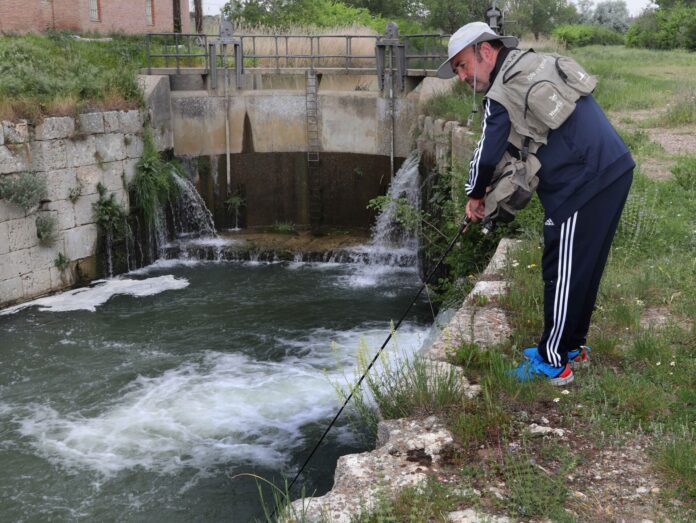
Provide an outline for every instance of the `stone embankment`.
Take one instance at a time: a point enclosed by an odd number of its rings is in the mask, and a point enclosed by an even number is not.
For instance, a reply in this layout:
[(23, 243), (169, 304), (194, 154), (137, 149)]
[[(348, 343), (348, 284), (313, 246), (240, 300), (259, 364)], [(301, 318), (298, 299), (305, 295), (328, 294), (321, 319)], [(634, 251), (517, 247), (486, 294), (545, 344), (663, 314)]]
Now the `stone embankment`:
[[(453, 436), (435, 416), (424, 419), (408, 419), (383, 421), (379, 423), (377, 447), (374, 451), (344, 456), (338, 459), (333, 489), (323, 497), (299, 499), (293, 505), (294, 510), (309, 522), (347, 523), (362, 512), (371, 510), (380, 499), (392, 497), (402, 488), (417, 486), (439, 470), (447, 453), (453, 446)], [(512, 332), (503, 311), (498, 304), (498, 298), (507, 291), (502, 272), (509, 254), (517, 243), (512, 240), (503, 240), (476, 285), (463, 304), (452, 316), (439, 337), (424, 353), (424, 357), (431, 362), (431, 373), (445, 376), (454, 371), (460, 380), (463, 393), (472, 398), (479, 393), (479, 387), (468, 382), (461, 368), (447, 364), (448, 354), (462, 343), (477, 343), (482, 349), (506, 341)], [(508, 519), (482, 515), (471, 509), (451, 513), (449, 519), (454, 522), (473, 523), (478, 521), (503, 522)]]
[[(141, 78), (148, 112), (139, 110), (94, 112), (71, 117), (51, 117), (36, 125), (25, 120), (3, 121), (0, 130), (0, 181), (20, 177), (30, 173), (45, 180), (46, 191), (38, 207), (26, 210), (6, 200), (0, 200), (0, 308), (63, 289), (74, 284), (79, 275), (87, 279), (93, 278), (96, 272), (97, 228), (94, 205), (98, 200), (97, 185), (101, 183), (127, 211), (129, 205), (127, 185), (133, 177), (143, 150), (144, 121), (150, 121), (156, 146), (160, 150), (171, 149), (169, 86), (161, 77)], [(37, 219), (40, 215), (55, 223), (54, 240), (50, 246), (40, 242), (37, 233)], [(61, 254), (65, 263), (55, 263)]]

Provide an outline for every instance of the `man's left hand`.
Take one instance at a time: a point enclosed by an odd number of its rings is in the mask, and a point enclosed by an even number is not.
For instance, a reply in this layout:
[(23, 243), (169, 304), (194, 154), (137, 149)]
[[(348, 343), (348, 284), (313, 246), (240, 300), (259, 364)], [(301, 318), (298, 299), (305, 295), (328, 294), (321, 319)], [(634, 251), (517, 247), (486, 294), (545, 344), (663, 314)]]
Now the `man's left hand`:
[(466, 214), (469, 219), (475, 222), (479, 221), (485, 217), (485, 203), (484, 199), (470, 198), (469, 199), (466, 206)]

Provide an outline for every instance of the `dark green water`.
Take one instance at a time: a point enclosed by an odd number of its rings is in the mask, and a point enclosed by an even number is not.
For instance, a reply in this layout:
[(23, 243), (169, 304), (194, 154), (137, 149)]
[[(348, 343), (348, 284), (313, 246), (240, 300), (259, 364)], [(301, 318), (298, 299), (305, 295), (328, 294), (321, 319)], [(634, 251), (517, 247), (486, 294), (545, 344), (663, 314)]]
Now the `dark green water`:
[[(161, 266), (132, 276), (135, 295), (148, 287), (153, 294), (163, 285), (173, 289), (147, 296), (115, 295), (92, 311), (40, 311), (37, 306), (0, 316), (0, 521), (250, 521), (262, 516), (256, 481), (235, 475), (250, 472), (276, 481), (295, 472), (340, 404), (331, 382), (344, 382), (354, 369), (357, 347), (363, 338), (374, 352), (388, 333), (390, 321), (398, 318), (418, 287), (415, 272), (362, 266), (282, 264), (259, 265), (226, 263)], [(314, 459), (305, 478), (308, 491), (321, 494), (330, 488), (337, 456), (363, 449), (360, 440), (345, 422), (330, 433), (329, 442)], [(400, 350), (413, 351), (420, 345), (432, 318), (427, 303), (420, 303), (396, 339)], [(90, 299), (81, 293), (61, 299), (63, 309)]]

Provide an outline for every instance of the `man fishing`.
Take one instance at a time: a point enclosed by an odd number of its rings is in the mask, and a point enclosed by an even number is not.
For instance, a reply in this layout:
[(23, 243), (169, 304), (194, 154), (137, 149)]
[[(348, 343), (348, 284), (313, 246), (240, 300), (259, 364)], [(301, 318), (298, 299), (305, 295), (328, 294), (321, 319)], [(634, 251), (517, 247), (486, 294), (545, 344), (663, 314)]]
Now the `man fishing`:
[(497, 34), (483, 22), (473, 22), (462, 27), (449, 39), (448, 58), (439, 68), (438, 77), (446, 79), (456, 76), (470, 85), (475, 93), (484, 93), (482, 134), (469, 165), (466, 213), (471, 220), (478, 221), (486, 216), (485, 196), (495, 173), (510, 164), (510, 158), (538, 172), (538, 194), (545, 212), (542, 269), (544, 285), (544, 330), (537, 346), (523, 350), (526, 360), (511, 372), (519, 382), (541, 378), (555, 385), (564, 385), (574, 380), (573, 368), (589, 364), (586, 339), (599, 286), (610, 248), (631, 185), (634, 162), (626, 146), (591, 95), (596, 81), (573, 60), (516, 49), (517, 38)]

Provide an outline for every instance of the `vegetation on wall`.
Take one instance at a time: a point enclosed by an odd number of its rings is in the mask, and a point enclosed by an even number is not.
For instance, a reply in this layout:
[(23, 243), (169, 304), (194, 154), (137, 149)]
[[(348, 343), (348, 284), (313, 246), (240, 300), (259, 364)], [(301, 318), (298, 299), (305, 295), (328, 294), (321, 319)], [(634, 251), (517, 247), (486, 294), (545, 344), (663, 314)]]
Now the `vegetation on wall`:
[(42, 213), (37, 216), (35, 224), (36, 226), (36, 233), (40, 244), (44, 246), (50, 246), (54, 244), (57, 239), (57, 228), (56, 230), (57, 223), (56, 218), (50, 214), (46, 213)]
[(0, 180), (0, 198), (17, 205), (28, 211), (38, 206), (42, 199), (46, 198), (47, 188), (45, 178), (37, 176), (34, 172), (27, 172), (16, 176), (3, 176)]
[(97, 187), (99, 198), (97, 202), (93, 204), (95, 212), (96, 223), (107, 238), (114, 240), (123, 239), (131, 236), (131, 230), (128, 221), (128, 217), (126, 212), (122, 205), (116, 200), (114, 192), (109, 194), (107, 189), (103, 184), (99, 183)]
[(154, 144), (151, 133), (147, 129), (144, 136), (144, 145), (143, 154), (136, 167), (136, 173), (129, 187), (132, 197), (132, 203), (135, 210), (141, 212), (148, 226), (156, 226), (161, 207), (179, 194), (179, 187), (174, 177), (181, 175), (181, 169), (177, 163), (172, 161), (168, 162), (161, 159)]

